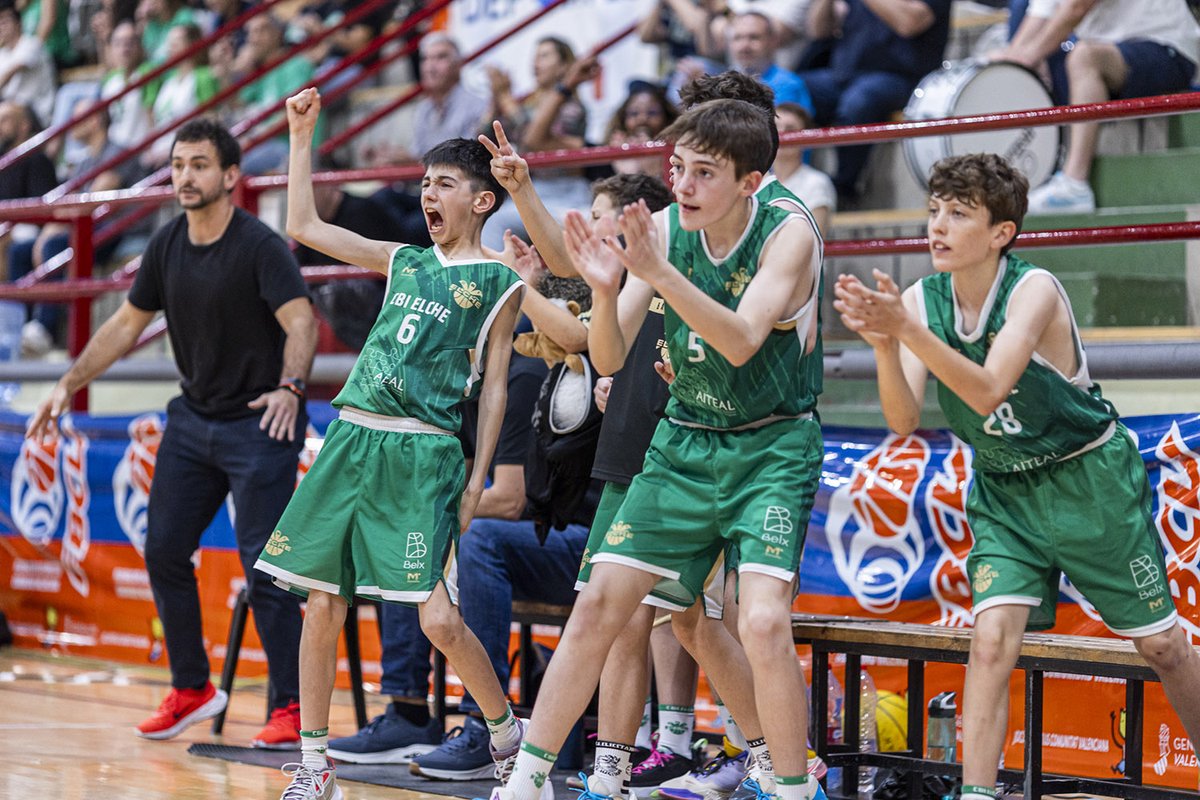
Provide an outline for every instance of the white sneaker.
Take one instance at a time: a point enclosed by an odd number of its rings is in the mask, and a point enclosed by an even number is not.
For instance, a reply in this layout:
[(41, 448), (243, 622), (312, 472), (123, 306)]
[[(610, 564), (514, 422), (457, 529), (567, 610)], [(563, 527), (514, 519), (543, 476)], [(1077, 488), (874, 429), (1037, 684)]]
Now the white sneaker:
[(1096, 207), (1094, 193), (1088, 183), (1070, 177), (1058, 171), (1050, 180), (1030, 192), (1028, 198), (1028, 214), (1033, 215), (1058, 214), (1081, 214), (1094, 212)]
[[(497, 786), (492, 789), (489, 800), (514, 800), (516, 792), (504, 786)], [(540, 789), (538, 800), (554, 800), (554, 793), (551, 781), (547, 775)]]
[(342, 800), (343, 795), (337, 784), (334, 767), (328, 765), (323, 770), (314, 770), (300, 763), (289, 763), (282, 767), (283, 774), (291, 776), (291, 781), (279, 800)]
[(53, 338), (49, 332), (42, 323), (36, 320), (30, 320), (21, 327), (21, 355), (25, 358), (36, 359), (44, 356), (53, 348)]

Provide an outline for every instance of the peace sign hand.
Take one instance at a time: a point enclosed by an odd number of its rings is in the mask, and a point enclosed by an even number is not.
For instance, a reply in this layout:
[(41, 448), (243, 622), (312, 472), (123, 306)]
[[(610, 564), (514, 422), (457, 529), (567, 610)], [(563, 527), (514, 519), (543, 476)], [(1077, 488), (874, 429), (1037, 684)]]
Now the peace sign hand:
[(508, 139), (501, 122), (497, 120), (492, 123), (495, 134), (495, 142), (482, 133), (478, 138), (492, 156), (491, 165), (492, 174), (506, 191), (511, 195), (531, 185), (528, 163), (517, 154), (516, 150)]

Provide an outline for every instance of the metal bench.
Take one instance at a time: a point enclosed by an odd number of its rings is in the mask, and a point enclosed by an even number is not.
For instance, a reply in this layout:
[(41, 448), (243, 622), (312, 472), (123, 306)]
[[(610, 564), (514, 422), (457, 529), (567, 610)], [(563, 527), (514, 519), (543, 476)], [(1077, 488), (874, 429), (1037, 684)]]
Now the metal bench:
[[(1016, 668), (1025, 671), (1024, 770), (1002, 770), (1002, 781), (1023, 785), (1023, 797), (1036, 798), (1052, 793), (1083, 792), (1113, 797), (1181, 800), (1195, 797), (1194, 793), (1142, 785), (1143, 708), (1144, 682), (1158, 679), (1129, 641), (1104, 638), (1034, 633), (1026, 634)], [(844, 744), (830, 747), (824, 736), (814, 736), (816, 752), (830, 765), (846, 768), (848, 785), (856, 785), (857, 768), (865, 765), (909, 772), (909, 797), (920, 797), (923, 774), (962, 776), (961, 765), (924, 759), (924, 667), (927, 661), (966, 664), (972, 631), (968, 629), (833, 616), (793, 615), (793, 631), (795, 642), (811, 645), (813, 654), (813, 720), (827, 720), (830, 653), (846, 654), (844, 720), (858, 720), (862, 655), (907, 660), (908, 692), (907, 751), (895, 753), (859, 752), (858, 724), (845, 724)], [(1125, 679), (1126, 685), (1125, 778), (1111, 780), (1044, 774), (1042, 749), (1043, 677), (1047, 671)]]

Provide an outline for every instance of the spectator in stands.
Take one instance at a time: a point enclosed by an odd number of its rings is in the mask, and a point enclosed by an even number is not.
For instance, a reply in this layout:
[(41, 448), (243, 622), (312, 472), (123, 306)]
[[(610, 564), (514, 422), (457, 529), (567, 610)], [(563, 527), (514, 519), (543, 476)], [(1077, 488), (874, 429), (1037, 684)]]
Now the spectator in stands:
[[(615, 111), (609, 124), (606, 140), (607, 145), (644, 144), (655, 140), (658, 134), (679, 116), (678, 109), (668, 100), (664, 89), (658, 85), (641, 80), (635, 80), (630, 83), (628, 96)], [(652, 156), (642, 159), (626, 159), (613, 161), (613, 170), (619, 174), (640, 173), (650, 175), (662, 175), (663, 164), (661, 156)]]
[(778, 38), (770, 18), (758, 11), (749, 11), (735, 15), (729, 27), (729, 64), (732, 69), (756, 77), (772, 89), (777, 103), (793, 103), (813, 113), (813, 102), (805, 82), (793, 72), (780, 67), (775, 63), (778, 46)]
[[(0, 172), (0, 201), (41, 196), (55, 187), (57, 182), (53, 163), (42, 150), (37, 150)], [(35, 113), (29, 106), (7, 101), (0, 101), (0, 155), (5, 154), (41, 130), (41, 125)], [(0, 234), (0, 279), (9, 280), (8, 252), (11, 245), (36, 238), (38, 228), (27, 224), (18, 224), (8, 233)]]
[(141, 34), (143, 48), (150, 62), (155, 65), (160, 64), (175, 56), (178, 52), (173, 52), (169, 40), (171, 30), (177, 26), (198, 24), (196, 12), (186, 4), (185, 0), (140, 0), (137, 6), (135, 19)]
[[(65, 178), (69, 180), (88, 174), (120, 153), (121, 148), (109, 140), (109, 119), (106, 111), (100, 111), (78, 121), (68, 135), (78, 143), (78, 151), (85, 154), (84, 158), (73, 166)], [(65, 250), (70, 244), (71, 225), (63, 223), (51, 223), (42, 227), (36, 239), (13, 243), (9, 253), (10, 280), (16, 280)], [(39, 303), (32, 306), (30, 318), (21, 330), (22, 356), (35, 358), (45, 355), (55, 343), (62, 314), (62, 305), (57, 303)], [(128, 170), (110, 169), (92, 178), (80, 191), (106, 191), (128, 186)], [(96, 263), (104, 263), (120, 241), (114, 238), (105, 242), (95, 253)], [(82, 99), (77, 101), (73, 113), (78, 116), (92, 105), (92, 100)], [(55, 279), (61, 279), (66, 272), (60, 270)]]
[[(803, 162), (804, 151), (797, 146), (780, 147), (773, 165), (773, 171), (784, 186), (802, 200), (812, 213), (822, 235), (827, 235), (831, 215), (836, 209), (836, 190), (829, 176), (817, 169)], [(804, 108), (792, 103), (780, 103), (776, 109), (777, 128), (780, 134), (803, 130), (811, 127), (811, 116)]]
[(317, 66), (317, 76), (322, 81), (320, 89), (326, 92), (352, 77), (374, 61), (374, 57), (359, 62), (335, 75), (329, 76), (329, 71), (342, 59), (363, 49), (384, 31), (398, 3), (387, 1), (349, 25), (344, 24), (344, 20), (361, 4), (361, 0), (325, 0), (305, 5), (294, 18), (289, 33), (289, 41), (295, 44), (328, 28), (335, 28), (336, 32), (317, 46), (306, 52)]
[[(162, 79), (147, 86), (146, 103), (150, 109), (153, 127), (157, 128), (187, 114), (219, 92), (219, 84), (208, 65), (207, 55), (203, 50), (181, 62), (165, 74)], [(175, 58), (200, 41), (204, 34), (194, 22), (171, 27), (167, 37), (167, 60)], [(141, 155), (142, 166), (153, 170), (163, 165), (169, 157), (172, 135), (164, 134)]]
[[(132, 20), (120, 21), (112, 30), (105, 51), (105, 64), (108, 69), (101, 83), (100, 96), (105, 99), (114, 97), (139, 78), (144, 70), (141, 43)], [(111, 123), (108, 135), (112, 142), (123, 148), (132, 148), (144, 141), (150, 130), (150, 114), (144, 103), (144, 93), (141, 89), (127, 93), (108, 107)]]
[[(204, 4), (210, 16), (210, 30), (215, 31), (252, 8), (252, 4), (246, 0), (205, 0)], [(228, 38), (233, 52), (238, 52), (246, 41), (246, 27), (241, 27), (232, 32)]]
[(696, 56), (714, 58), (722, 58), (723, 44), (713, 39), (711, 21), (728, 8), (722, 0), (656, 0), (650, 11), (639, 23), (637, 31), (641, 41), (651, 44), (665, 44), (666, 54), (665, 72), (671, 72), (680, 60)]
[[(1200, 58), (1200, 29), (1185, 4), (1176, 0), (1145, 0), (1137, 5), (1136, 12), (1118, 0), (1079, 0), (1060, 3), (1051, 12), (1044, 3), (1031, 9), (1003, 57), (1035, 68), (1058, 49), (1060, 44), (1074, 30), (1076, 41), (1066, 60), (1071, 104), (1079, 104), (1186, 91), (1193, 81)], [(1100, 124), (1089, 122), (1073, 124), (1064, 169), (1029, 194), (1029, 214), (1094, 212), (1096, 198), (1088, 182)]]
[[(239, 113), (244, 119), (276, 104), (311, 84), (315, 69), (311, 61), (303, 54), (296, 54), (242, 89), (238, 96), (245, 109)], [(236, 58), (231, 80), (240, 80), (285, 54), (288, 48), (284, 44), (284, 25), (268, 11), (253, 18), (246, 24), (246, 39)], [(257, 175), (286, 169), (288, 154), (288, 135), (285, 128), (281, 134), (265, 141), (247, 152), (243, 161), (244, 174)], [(281, 113), (267, 118), (263, 127), (277, 123), (283, 118)], [(319, 126), (313, 141), (317, 146), (323, 140), (323, 126)]]
[(31, 106), (40, 119), (50, 119), (52, 114), (56, 87), (54, 66), (49, 53), (38, 37), (22, 33), (21, 20), (13, 0), (0, 0), (0, 99)]
[[(599, 62), (592, 56), (577, 60), (569, 44), (557, 37), (544, 37), (537, 43), (533, 62), (534, 90), (519, 101), (513, 94), (511, 80), (505, 71), (494, 65), (487, 67), (492, 89), (491, 118), (502, 122), (512, 141), (523, 151), (538, 151), (579, 149), (586, 144), (587, 112), (577, 96), (578, 87), (599, 75)], [(587, 207), (590, 203), (590, 189), (582, 170), (575, 168), (540, 169), (533, 177), (538, 193), (551, 214), (560, 218), (569, 209)], [(498, 248), (502, 246), (502, 235), (505, 229), (522, 230), (521, 220), (511, 203), (490, 217), (484, 227), (483, 240), (485, 245)]]
[[(815, 122), (819, 125), (859, 124), (886, 120), (890, 114), (904, 107), (920, 79), (940, 66), (949, 34), (951, 0), (847, 0), (848, 12), (840, 29), (840, 37), (833, 41), (829, 67), (800, 73), (811, 94), (816, 109)], [(840, 206), (855, 203), (859, 196), (859, 180), (870, 151), (870, 144), (838, 147), (835, 180)], [(808, 35), (815, 39), (826, 39), (839, 35), (834, 0), (813, 0), (808, 13)]]
[(81, 57), (72, 44), (68, 21), (70, 6), (69, 0), (26, 0), (21, 14), (23, 30), (25, 34), (34, 36), (43, 44), (58, 69), (73, 67), (80, 63)]

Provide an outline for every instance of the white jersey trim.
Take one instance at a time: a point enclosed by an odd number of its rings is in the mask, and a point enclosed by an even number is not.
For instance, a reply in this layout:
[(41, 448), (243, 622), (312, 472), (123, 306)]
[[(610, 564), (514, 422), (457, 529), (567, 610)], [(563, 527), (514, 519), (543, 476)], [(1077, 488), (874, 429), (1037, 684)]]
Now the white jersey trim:
[(471, 372), (464, 390), (464, 395), (469, 393), (471, 389), (483, 374), (485, 367), (485, 348), (488, 335), (497, 315), (512, 294), (517, 291), (522, 292), (522, 300), (524, 295), (525, 283), (519, 279), (507, 288), (491, 309), (478, 334), (475, 347), (475, 358), (471, 366)]
[[(1066, 306), (1069, 318), (1072, 338), (1077, 360), (1077, 369), (1073, 377), (1069, 377), (1035, 350), (1032, 355), (1033, 361), (1059, 375), (1065, 382), (1082, 390), (1089, 390), (1094, 384), (1090, 377), (1086, 355), (1069, 298), (1062, 285), (1053, 274), (1043, 268), (1035, 268), (1023, 275), (1014, 286), (1007, 304), (1011, 304), (1013, 296), (1026, 280), (1036, 275), (1044, 275), (1050, 278)], [(1006, 304), (1006, 318), (1008, 313), (1008, 305)]]
[(954, 322), (955, 332), (959, 339), (965, 343), (973, 343), (979, 340), (985, 331), (1002, 282), (1008, 267), (1008, 260), (1006, 256), (1000, 259), (998, 270), (991, 287), (979, 314), (975, 329), (970, 332), (964, 331), (962, 314), (952, 278), (950, 282), (951, 296), (954, 313)]
[(273, 582), (282, 589), (289, 590), (296, 588), (308, 591), (320, 591), (339, 596), (341, 589), (340, 585), (301, 576), (283, 569), (273, 564), (260, 559), (255, 562), (254, 568), (271, 576)]
[(750, 196), (751, 205), (749, 217), (745, 227), (734, 244), (724, 257), (718, 259), (712, 255), (708, 245), (706, 233), (702, 228), (699, 232), (699, 237), (705, 257), (715, 266), (721, 265), (737, 252), (754, 226), (759, 208), (759, 201), (756, 194)]
[(377, 431), (443, 435), (455, 435), (451, 432), (412, 417), (394, 417), (366, 411), (349, 406), (345, 406), (339, 410), (339, 419), (348, 423)]

